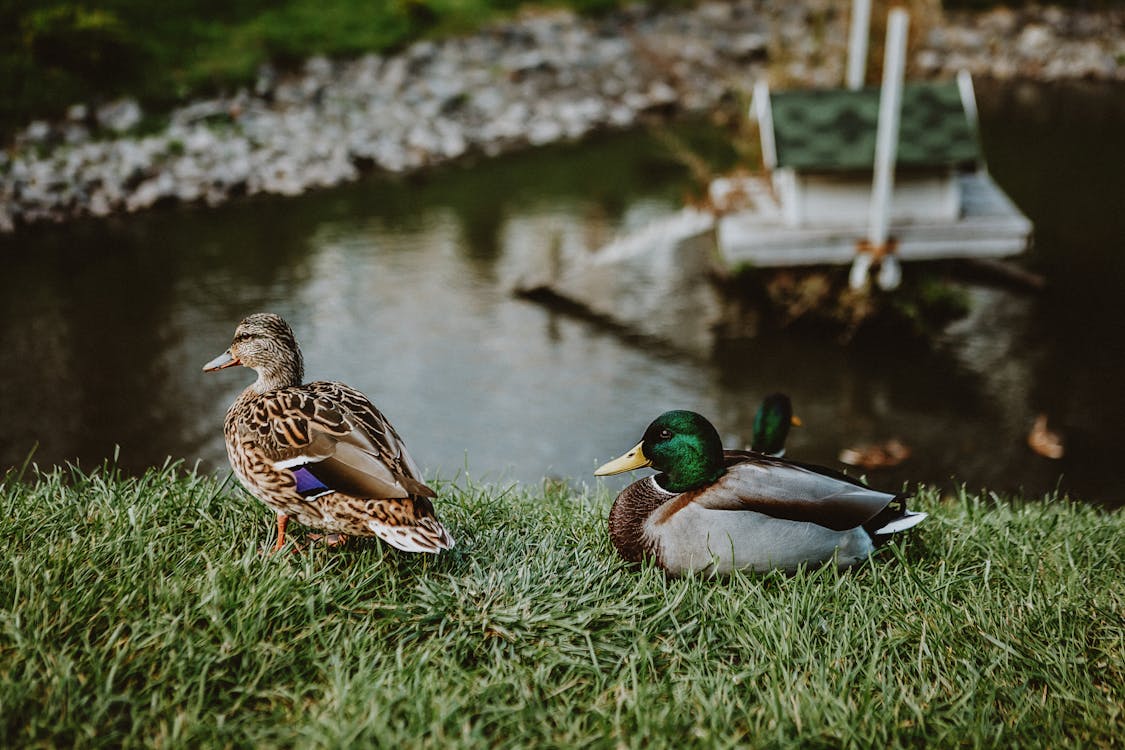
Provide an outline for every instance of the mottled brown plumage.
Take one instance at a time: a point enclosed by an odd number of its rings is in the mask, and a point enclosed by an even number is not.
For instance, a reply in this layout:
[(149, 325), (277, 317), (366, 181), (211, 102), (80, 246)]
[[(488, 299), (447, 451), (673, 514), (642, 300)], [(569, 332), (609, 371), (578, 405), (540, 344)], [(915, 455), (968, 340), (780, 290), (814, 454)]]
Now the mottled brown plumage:
[(278, 514), (278, 549), (283, 545), (286, 524), (291, 516), (306, 526), (345, 535), (377, 536), (400, 550), (432, 553), (453, 547), (453, 539), (437, 519), (430, 499), (436, 494), (422, 482), (419, 471), (396, 431), (363, 393), (342, 383), (321, 381), (303, 384), (303, 358), (289, 324), (274, 314), (254, 314), (240, 322), (230, 349), (203, 368), (212, 371), (239, 364), (256, 370), (259, 378), (239, 395), (226, 414), (224, 429), (228, 456), (237, 477), (251, 493)]

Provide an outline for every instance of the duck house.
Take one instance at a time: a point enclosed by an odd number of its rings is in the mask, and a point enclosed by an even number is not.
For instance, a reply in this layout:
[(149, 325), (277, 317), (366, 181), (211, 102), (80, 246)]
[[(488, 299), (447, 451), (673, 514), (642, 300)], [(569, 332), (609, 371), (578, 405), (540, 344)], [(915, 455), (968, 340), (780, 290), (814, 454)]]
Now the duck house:
[(872, 263), (884, 265), (891, 271), (880, 274), (880, 286), (897, 286), (897, 261), (955, 258), (997, 258), (1019, 254), (1027, 248), (1032, 226), (988, 174), (979, 142), (975, 94), (970, 76), (963, 72), (955, 81), (902, 84), (906, 13), (892, 10), (882, 87), (773, 91), (762, 81), (755, 87), (750, 116), (757, 121), (765, 176), (721, 178), (710, 185), (711, 201), (722, 210), (716, 226), (717, 245), (728, 266), (790, 266), (853, 263), (853, 286), (861, 286)]

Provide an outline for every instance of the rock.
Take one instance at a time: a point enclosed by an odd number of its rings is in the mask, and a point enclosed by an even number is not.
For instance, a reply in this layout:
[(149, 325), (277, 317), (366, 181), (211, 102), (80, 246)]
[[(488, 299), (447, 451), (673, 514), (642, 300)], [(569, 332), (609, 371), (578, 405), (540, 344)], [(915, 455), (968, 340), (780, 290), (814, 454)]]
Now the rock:
[(646, 94), (651, 106), (661, 106), (674, 103), (678, 100), (678, 94), (676, 90), (662, 80), (652, 82)]
[(1007, 80), (1015, 77), (1018, 73), (1018, 67), (1015, 61), (1005, 57), (996, 60), (989, 71), (992, 76), (1000, 80)]
[(130, 130), (140, 123), (142, 116), (141, 107), (135, 99), (127, 98), (122, 98), (109, 103), (98, 108), (96, 112), (96, 119), (99, 126), (119, 134)]
[(103, 217), (109, 215), (113, 210), (113, 205), (104, 190), (99, 189), (92, 193), (87, 204), (87, 209), (91, 215), (98, 217)]
[(322, 95), (331, 82), (333, 71), (332, 63), (325, 57), (313, 57), (306, 61), (303, 74), (297, 87), (304, 101), (320, 104)]
[(933, 75), (942, 69), (942, 57), (937, 51), (930, 49), (926, 49), (919, 52), (915, 55), (914, 62), (915, 68), (926, 75)]
[(177, 109), (172, 113), (171, 122), (178, 125), (188, 125), (201, 121), (216, 119), (226, 120), (230, 119), (230, 102), (220, 99), (199, 101)]
[(422, 65), (427, 63), (434, 59), (437, 51), (437, 46), (433, 41), (427, 40), (424, 40), (413, 43), (408, 49), (406, 53), (407, 59), (414, 65)]
[(440, 141), (438, 137), (426, 122), (418, 122), (410, 131), (406, 140), (406, 144), (410, 149), (414, 149), (427, 157), (436, 152), (440, 151)]
[(729, 3), (711, 2), (705, 2), (699, 6), (698, 11), (701, 18), (716, 26), (722, 26), (726, 24), (730, 21), (732, 14), (732, 7)]
[(978, 26), (986, 32), (1003, 36), (1009, 36), (1015, 32), (1019, 22), (1017, 15), (1012, 9), (1005, 7), (997, 7), (983, 14), (978, 21)]
[(512, 56), (506, 59), (504, 63), (510, 74), (518, 76), (527, 74), (538, 71), (545, 71), (551, 69), (551, 66), (542, 52), (537, 50), (530, 50), (519, 55)]
[(759, 33), (749, 33), (740, 35), (734, 39), (730, 46), (730, 51), (734, 58), (740, 60), (762, 59), (768, 56), (768, 50), (769, 40), (767, 36)]
[(277, 73), (274, 67), (268, 63), (260, 66), (257, 71), (253, 91), (256, 96), (266, 98), (271, 98), (277, 82)]
[(1062, 8), (1049, 5), (1042, 9), (1042, 17), (1045, 23), (1054, 28), (1063, 28), (1066, 24), (1067, 18)]
[(126, 200), (126, 210), (131, 212), (150, 207), (162, 200), (174, 196), (176, 186), (171, 173), (163, 172), (157, 176), (142, 182)]
[(488, 87), (473, 93), (471, 97), (471, 106), (477, 110), (484, 117), (490, 119), (494, 117), (500, 113), (506, 103), (504, 96), (499, 90), (493, 87)]
[(557, 122), (553, 120), (536, 118), (529, 123), (527, 130), (527, 141), (533, 145), (543, 145), (557, 141), (562, 137), (564, 131), (561, 125)]
[(1053, 47), (1053, 33), (1049, 27), (1042, 25), (1033, 25), (1025, 28), (1020, 34), (1017, 44), (1018, 52), (1027, 57), (1040, 58), (1045, 57)]
[(308, 59), (305, 63), (304, 70), (305, 76), (313, 79), (322, 85), (326, 85), (331, 82), (334, 71), (334, 67), (331, 61), (327, 57), (321, 56), (316, 56)]
[(623, 127), (633, 122), (636, 117), (635, 111), (624, 105), (617, 105), (610, 111), (608, 120), (611, 125), (615, 127)]
[(292, 196), (299, 195), (303, 190), (303, 185), (298, 175), (299, 169), (295, 160), (287, 156), (282, 156), (274, 161), (261, 175), (261, 182), (260, 189), (264, 192)]
[(388, 94), (394, 94), (401, 90), (406, 80), (408, 72), (407, 61), (401, 56), (396, 56), (387, 62), (383, 68), (381, 77), (379, 82), (381, 90)]
[(445, 159), (456, 159), (467, 151), (468, 145), (462, 130), (454, 122), (447, 120), (440, 120), (434, 124), (439, 138), (439, 152)]
[(46, 142), (51, 135), (51, 125), (45, 121), (38, 120), (30, 123), (25, 130), (23, 136), (26, 141), (33, 144), (40, 144)]
[(73, 145), (83, 143), (89, 140), (90, 136), (88, 128), (81, 124), (75, 123), (68, 123), (63, 129), (63, 139), (66, 144)]
[(189, 203), (194, 202), (200, 199), (204, 193), (202, 183), (191, 181), (182, 180), (177, 183), (174, 193), (176, 198), (179, 202)]
[(947, 31), (947, 38), (949, 43), (969, 52), (978, 52), (983, 50), (986, 46), (986, 35), (981, 31), (975, 28), (955, 28)]

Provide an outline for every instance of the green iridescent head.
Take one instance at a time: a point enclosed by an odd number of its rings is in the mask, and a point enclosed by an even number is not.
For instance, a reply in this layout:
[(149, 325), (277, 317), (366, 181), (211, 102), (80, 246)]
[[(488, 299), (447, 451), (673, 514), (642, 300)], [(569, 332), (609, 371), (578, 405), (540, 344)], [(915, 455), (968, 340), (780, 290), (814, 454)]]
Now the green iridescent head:
[(778, 456), (784, 453), (785, 444), (791, 425), (800, 423), (793, 416), (791, 403), (789, 397), (782, 393), (775, 393), (766, 397), (755, 415), (753, 426), (752, 443), (752, 450), (766, 454)]
[(656, 479), (665, 489), (675, 492), (683, 492), (700, 487), (715, 481), (725, 472), (722, 444), (718, 432), (706, 418), (694, 412), (674, 409), (661, 415), (649, 425), (641, 442), (625, 455), (600, 467), (595, 475), (609, 475), (647, 466), (657, 469), (662, 474)]

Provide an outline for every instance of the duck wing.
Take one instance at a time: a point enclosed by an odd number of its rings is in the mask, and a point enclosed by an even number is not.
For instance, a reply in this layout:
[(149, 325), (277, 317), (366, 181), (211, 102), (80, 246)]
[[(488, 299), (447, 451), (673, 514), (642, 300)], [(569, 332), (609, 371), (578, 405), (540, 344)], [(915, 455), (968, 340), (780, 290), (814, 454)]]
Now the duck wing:
[(258, 422), (267, 426), (270, 439), (263, 440), (265, 456), (276, 470), (290, 469), (295, 474), (299, 493), (310, 499), (332, 491), (363, 498), (383, 498), (432, 497), (437, 494), (421, 481), (418, 469), (397, 433), (377, 408), (358, 390), (339, 383), (318, 382), (295, 388), (280, 389), (260, 398)]
[(901, 496), (877, 491), (834, 470), (745, 451), (724, 451), (728, 471), (714, 483), (694, 498), (695, 502), (713, 510), (750, 510), (781, 519), (812, 523), (838, 531), (848, 530), (862, 525), (877, 515), (890, 503)]

